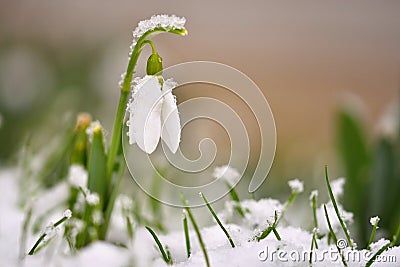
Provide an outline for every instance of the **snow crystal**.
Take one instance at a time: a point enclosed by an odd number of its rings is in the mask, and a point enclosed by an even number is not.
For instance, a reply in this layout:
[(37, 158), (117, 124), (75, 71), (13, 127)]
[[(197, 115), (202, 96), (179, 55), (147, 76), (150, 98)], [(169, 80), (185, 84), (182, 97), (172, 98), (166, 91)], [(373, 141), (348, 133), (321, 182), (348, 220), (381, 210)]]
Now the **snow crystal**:
[(68, 219), (71, 218), (72, 214), (72, 211), (69, 209), (68, 209), (64, 211), (63, 216)]
[(389, 138), (395, 138), (398, 136), (398, 132), (400, 129), (400, 106), (398, 105), (391, 105), (382, 117), (379, 122), (379, 123), (378, 127), (382, 135)]
[(133, 206), (134, 206), (132, 198), (124, 194), (120, 194), (117, 199), (116, 202), (116, 206), (121, 208), (124, 211), (129, 211), (133, 210)]
[(68, 181), (70, 185), (77, 188), (81, 187), (82, 188), (86, 188), (87, 184), (88, 176), (87, 172), (82, 166), (77, 164), (74, 164), (70, 166), (68, 177)]
[(313, 199), (318, 197), (318, 190), (313, 190), (310, 194), (309, 200), (312, 201)]
[(370, 247), (372, 252), (374, 253), (376, 252), (384, 246), (388, 244), (389, 242), (390, 244), (390, 241), (386, 239), (382, 238), (377, 241), (378, 242), (371, 243)]
[(135, 30), (133, 32), (133, 39), (138, 40), (142, 35), (148, 31), (153, 30), (160, 27), (165, 29), (168, 30), (180, 29), (184, 29), (184, 27), (186, 20), (184, 17), (178, 17), (174, 15), (168, 16), (170, 15), (155, 15), (150, 18), (151, 19), (140, 21), (139, 23)]
[(90, 206), (94, 206), (98, 204), (100, 200), (99, 197), (99, 196), (96, 192), (90, 193), (92, 192), (88, 192), (86, 196), (86, 200), (87, 202)]
[(380, 220), (381, 219), (377, 216), (373, 217), (371, 217), (370, 220), (370, 224), (373, 226), (377, 225)]
[(288, 181), (288, 184), (291, 189), (292, 193), (292, 194), (299, 193), (303, 192), (304, 190), (304, 186), (303, 182), (297, 179), (293, 179), (293, 180)]
[(225, 181), (230, 185), (232, 186), (236, 184), (239, 180), (241, 178), (241, 174), (235, 169), (227, 165), (223, 165), (225, 166), (216, 167), (213, 172), (213, 174), (212, 174), (215, 179), (219, 179), (220, 178)]
[(224, 210), (218, 215), (224, 222), (234, 222), (243, 225), (252, 229), (257, 228), (263, 228), (268, 227), (268, 221), (274, 220), (275, 211), (279, 213), (283, 209), (283, 205), (278, 200), (272, 199), (261, 199), (257, 201), (255, 200), (247, 199), (240, 202), (241, 208), (245, 211), (245, 218), (241, 218), (237, 213), (235, 209), (237, 203), (234, 201), (226, 201)]
[(92, 143), (93, 135), (95, 130), (101, 129), (101, 130), (104, 134), (104, 131), (102, 127), (102, 126), (99, 121), (93, 121), (86, 130), (86, 134), (88, 135), (90, 143), (91, 141)]

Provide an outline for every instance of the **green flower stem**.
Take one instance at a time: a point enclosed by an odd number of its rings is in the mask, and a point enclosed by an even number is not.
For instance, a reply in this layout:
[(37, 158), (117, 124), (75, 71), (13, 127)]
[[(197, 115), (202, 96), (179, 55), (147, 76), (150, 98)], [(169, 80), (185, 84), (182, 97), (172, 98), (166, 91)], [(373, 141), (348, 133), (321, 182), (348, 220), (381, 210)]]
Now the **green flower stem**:
[[(100, 229), (99, 234), (99, 239), (103, 241), (106, 237), (109, 224), (111, 216), (115, 201), (118, 195), (118, 190), (112, 190), (106, 208), (104, 215), (104, 222)], [(121, 160), (120, 168), (117, 177), (116, 181), (114, 185), (114, 189), (116, 188), (118, 189), (122, 180), (124, 176), (125, 166), (123, 163), (123, 160)]]
[(206, 204), (206, 205), (214, 218), (226, 236), (229, 242), (233, 249), (235, 246), (235, 245), (230, 235), (219, 219), (217, 215), (211, 206), (206, 198), (203, 193), (200, 192), (200, 195), (203, 199)]
[(324, 205), (324, 209), (325, 215), (330, 232), (330, 233), (338, 251), (341, 256), (342, 261), (344, 265), (345, 266), (347, 267), (348, 266), (344, 256), (341, 249), (338, 245), (338, 241), (336, 235), (333, 230), (328, 214), (327, 209), (325, 203)]
[(187, 31), (184, 29), (169, 30), (159, 27), (152, 30), (148, 31), (141, 36), (137, 42), (132, 52), (128, 65), (124, 80), (122, 85), (119, 103), (118, 106), (113, 128), (113, 133), (110, 146), (107, 162), (107, 176), (111, 178), (114, 169), (115, 161), (120, 146), (123, 121), (130, 91), (130, 88), (133, 75), (137, 62), (143, 47), (146, 42), (147, 38), (149, 38), (153, 35), (163, 32), (168, 32), (180, 35), (186, 35)]
[(312, 238), (310, 253), (310, 257), (309, 262), (311, 267), (312, 265), (312, 259), (314, 248), (318, 250), (318, 245), (316, 239), (316, 231), (313, 231)]
[(205, 259), (206, 265), (208, 267), (210, 267), (210, 264), (206, 248), (201, 235), (199, 228), (191, 211), (189, 207), (188, 206), (187, 201), (183, 195), (182, 193), (181, 195), (181, 199), (185, 207), (184, 208), (186, 211), (192, 224), (196, 234)]
[[(36, 252), (35, 251), (39, 245), (43, 240), (46, 236), (48, 234), (44, 233), (38, 238), (38, 239), (34, 245), (28, 253), (28, 255), (32, 255)], [(68, 218), (64, 216), (60, 219), (55, 223), (54, 223), (52, 227), (56, 228), (59, 225), (68, 219)]]
[(183, 217), (183, 224), (185, 237), (186, 249), (187, 253), (187, 257), (189, 258), (191, 254), (191, 247), (189, 234), (187, 218), (186, 213), (184, 210)]
[(157, 51), (156, 51), (154, 43), (150, 40), (145, 40), (144, 39), (143, 44), (148, 44), (150, 45), (152, 50), (152, 54), (157, 54)]
[(340, 214), (335, 198), (333, 194), (329, 180), (328, 173), (328, 168), (326, 164), (325, 167), (325, 176), (328, 189), (330, 197), (338, 219), (341, 225), (347, 239), (348, 243), (352, 250), (353, 248), (354, 250), (354, 245), (350, 237), (349, 232)]
[(312, 201), (311, 205), (312, 204), (313, 213), (314, 227), (318, 229), (318, 224), (316, 212), (317, 208), (317, 197), (315, 194), (312, 198), (311, 203)]
[(243, 219), (245, 216), (244, 212), (240, 204), (240, 200), (236, 191), (234, 187), (229, 184), (231, 183), (226, 182), (226, 185), (229, 190), (229, 193), (231, 198), (235, 203), (236, 204), (234, 208), (239, 214)]
[(367, 245), (367, 248), (365, 249), (370, 250), (370, 246), (373, 241), (375, 237), (376, 231), (378, 226), (379, 220), (377, 220), (375, 224), (374, 223), (373, 227), (369, 241)]
[[(146, 41), (149, 38), (153, 35), (163, 32), (168, 32), (180, 35), (186, 35), (187, 31), (184, 29), (178, 29), (170, 30), (158, 27), (143, 34), (136, 43), (129, 60), (127, 70), (122, 84), (119, 102), (113, 128), (113, 131), (107, 159), (106, 172), (107, 181), (110, 181), (109, 188), (110, 188), (113, 181), (112, 177), (119, 149), (121, 145), (121, 137), (126, 106), (129, 98), (131, 83), (133, 75), (139, 56)], [(107, 232), (110, 218), (114, 204), (115, 198), (113, 200), (112, 196), (118, 194), (120, 181), (116, 181), (110, 192), (110, 198), (106, 206), (106, 211), (105, 226), (101, 232), (100, 239), (104, 239)]]
[(385, 251), (389, 248), (394, 246), (395, 245), (400, 234), (400, 224), (397, 229), (396, 233), (393, 237), (392, 241), (384, 246), (380, 249), (372, 256), (368, 262), (367, 261), (366, 267), (370, 267), (379, 256)]
[(172, 260), (169, 252), (167, 246), (165, 250), (156, 234), (155, 233), (150, 227), (146, 226), (145, 227), (149, 232), (152, 236), (158, 247), (162, 255), (163, 259), (168, 265), (172, 265)]
[(291, 205), (297, 196), (298, 194), (296, 191), (294, 194), (293, 192), (284, 206), (276, 222), (276, 225), (278, 225), (280, 221), (284, 216), (284, 215), (287, 210)]

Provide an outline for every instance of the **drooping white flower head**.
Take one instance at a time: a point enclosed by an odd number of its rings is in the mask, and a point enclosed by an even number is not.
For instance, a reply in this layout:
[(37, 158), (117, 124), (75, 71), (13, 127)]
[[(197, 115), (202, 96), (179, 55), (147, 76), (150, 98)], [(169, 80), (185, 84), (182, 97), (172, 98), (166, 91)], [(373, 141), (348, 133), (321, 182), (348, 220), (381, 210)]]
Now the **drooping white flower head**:
[(288, 181), (288, 184), (291, 189), (292, 193), (292, 194), (297, 193), (302, 193), (304, 190), (304, 186), (303, 182), (297, 179), (293, 179), (293, 180)]
[(134, 79), (132, 98), (129, 101), (127, 107), (129, 114), (129, 119), (126, 125), (129, 127), (128, 134), (130, 144), (136, 143), (142, 150), (148, 154), (154, 152), (159, 142), (160, 136), (174, 154), (178, 150), (181, 134), (180, 121), (175, 97), (172, 93), (172, 89), (178, 85), (171, 79), (165, 80), (159, 76), (146, 75), (143, 79)]
[(216, 179), (222, 179), (231, 185), (235, 185), (241, 177), (240, 173), (235, 169), (227, 165), (223, 165), (225, 166), (220, 166), (215, 168), (213, 172), (213, 177)]
[[(370, 220), (370, 224), (373, 226), (377, 225), (379, 223), (380, 219), (378, 216), (374, 216), (376, 217), (371, 217)], [(377, 227), (378, 229), (378, 226)]]
[(87, 184), (88, 176), (87, 172), (82, 166), (77, 164), (74, 164), (70, 166), (68, 177), (68, 181), (70, 185), (77, 188), (82, 187), (82, 188), (86, 188)]

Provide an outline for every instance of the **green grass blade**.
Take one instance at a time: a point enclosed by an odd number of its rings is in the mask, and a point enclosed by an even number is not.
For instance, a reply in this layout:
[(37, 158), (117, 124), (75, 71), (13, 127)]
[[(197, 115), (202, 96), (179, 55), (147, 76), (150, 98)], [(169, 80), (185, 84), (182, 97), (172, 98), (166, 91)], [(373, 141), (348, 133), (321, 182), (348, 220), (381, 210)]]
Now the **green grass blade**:
[(342, 228), (344, 232), (348, 242), (349, 245), (353, 250), (354, 246), (354, 245), (351, 239), (347, 228), (340, 214), (335, 198), (333, 194), (329, 180), (328, 172), (328, 168), (329, 167), (325, 166), (325, 174), (326, 182), (331, 200), (336, 214)]
[(103, 140), (103, 134), (101, 126), (95, 125), (93, 131), (93, 138), (90, 147), (88, 165), (88, 188), (90, 191), (98, 193), (100, 198), (101, 208), (106, 201), (108, 190), (110, 183), (106, 179), (106, 158)]
[(236, 247), (230, 235), (219, 219), (217, 215), (209, 203), (204, 194), (200, 192), (200, 195), (203, 199), (210, 212), (228, 239), (229, 242), (232, 248)]
[(342, 253), (342, 252), (338, 245), (338, 240), (335, 233), (334, 232), (332, 227), (331, 224), (328, 214), (327, 209), (325, 203), (324, 205), (324, 209), (325, 215), (330, 232), (332, 238), (338, 251), (341, 256), (342, 261), (344, 265), (345, 266), (347, 267), (348, 266), (343, 254)]
[(188, 225), (186, 214), (187, 213), (183, 213), (183, 223), (185, 238), (186, 247), (187, 257), (189, 258), (191, 254), (191, 247), (189, 234)]
[(164, 249), (164, 248), (161, 243), (155, 232), (150, 228), (150, 227), (146, 226), (145, 227), (152, 236), (157, 245), (159, 249), (161, 254), (162, 254), (163, 259), (168, 265), (172, 264), (172, 261), (170, 257), (168, 256), (169, 252), (167, 253)]
[(181, 194), (181, 198), (182, 202), (192, 224), (196, 234), (201, 248), (205, 259), (206, 265), (208, 267), (210, 267), (210, 264), (208, 254), (204, 243), (198, 226), (194, 217), (192, 213), (190, 208), (188, 206), (187, 201), (183, 194)]

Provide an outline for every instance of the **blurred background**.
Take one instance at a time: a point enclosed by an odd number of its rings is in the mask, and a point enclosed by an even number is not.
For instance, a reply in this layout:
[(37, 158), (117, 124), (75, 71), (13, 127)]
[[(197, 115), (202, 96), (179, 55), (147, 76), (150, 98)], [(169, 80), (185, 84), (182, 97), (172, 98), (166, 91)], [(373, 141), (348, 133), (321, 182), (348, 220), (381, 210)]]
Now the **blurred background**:
[[(400, 73), (400, 1), (232, 1), (226, 2), (218, 1), (117, 1), (1, 1), (0, 7), (0, 165), (6, 165), (15, 161), (22, 145), (29, 140), (43, 145), (59, 135), (72, 125), (76, 114), (81, 111), (90, 112), (110, 133), (119, 95), (118, 83), (120, 75), (125, 69), (133, 30), (138, 21), (160, 13), (173, 14), (186, 17), (189, 34), (186, 38), (169, 35), (158, 36), (154, 39), (165, 67), (186, 61), (207, 60), (224, 63), (244, 72), (261, 88), (271, 107), (275, 118), (278, 139), (276, 158), (270, 176), (259, 192), (259, 196), (289, 194), (286, 184), (287, 180), (296, 177), (306, 181), (306, 192), (322, 184), (323, 164), (329, 164), (332, 178), (340, 176), (359, 176), (362, 168), (366, 178), (375, 170), (372, 152), (384, 130), (393, 129), (393, 120), (384, 119), (388, 109), (394, 110), (399, 103)], [(382, 167), (398, 180), (398, 158), (390, 156), (392, 167)], [(364, 153), (369, 170), (365, 171), (364, 161), (353, 163), (351, 159), (364, 157), (359, 154)], [(142, 57), (137, 68), (138, 74), (143, 74), (146, 57)], [(178, 102), (191, 97), (187, 92), (177, 92)], [(350, 152), (345, 150), (356, 143), (360, 145)], [(397, 188), (395, 183), (391, 179), (387, 186)], [(344, 140), (353, 133), (356, 139)], [(350, 199), (348, 207), (355, 209)], [(350, 168), (361, 165), (356, 171)]]

